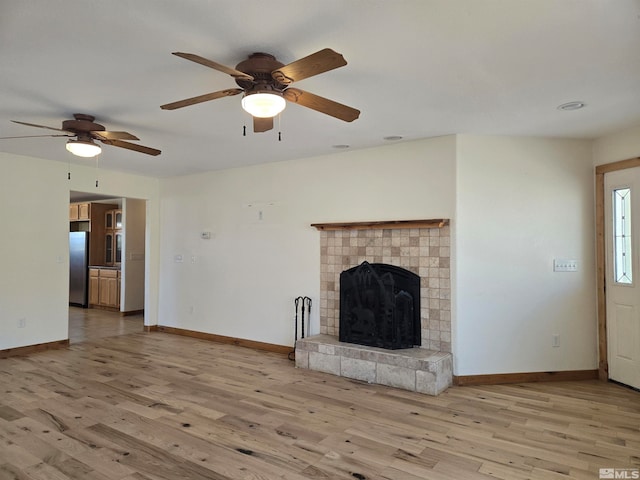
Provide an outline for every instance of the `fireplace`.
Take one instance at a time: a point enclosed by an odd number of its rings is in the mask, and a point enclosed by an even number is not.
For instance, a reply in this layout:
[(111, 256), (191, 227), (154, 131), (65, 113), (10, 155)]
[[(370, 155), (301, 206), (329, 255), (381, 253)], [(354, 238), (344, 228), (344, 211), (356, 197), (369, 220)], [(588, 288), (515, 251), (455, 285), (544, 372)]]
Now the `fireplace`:
[(420, 276), (421, 289), (420, 296), (421, 322), (421, 348), (436, 351), (451, 352), (451, 323), (450, 246), (450, 229), (448, 223), (443, 227), (430, 222), (415, 228), (400, 228), (397, 224), (367, 228), (339, 229), (317, 226), (320, 231), (320, 328), (320, 333), (339, 337), (340, 294), (339, 289), (341, 272), (367, 261), (371, 263), (382, 263), (399, 266)]
[[(365, 382), (389, 386), (437, 396), (452, 384), (451, 332), (450, 235), (448, 218), (428, 220), (403, 220), (379, 222), (362, 222), (313, 224), (320, 232), (320, 333), (296, 341), (295, 367), (324, 372)], [(414, 326), (401, 329), (400, 342), (416, 348), (382, 349), (343, 340), (345, 329), (351, 329), (349, 334), (368, 339), (363, 326), (372, 325), (381, 326), (383, 339), (393, 333), (393, 318)], [(373, 297), (381, 292), (388, 297), (394, 296), (395, 315), (386, 315), (386, 322), (376, 323), (375, 316), (379, 309)], [(341, 295), (341, 277), (344, 272), (359, 273), (345, 282), (345, 287), (361, 280), (365, 287), (365, 293)], [(418, 290), (403, 283), (404, 279), (390, 281), (386, 273), (409, 272), (408, 278), (419, 278)], [(351, 311), (351, 320), (355, 320), (352, 327), (342, 325), (341, 313)], [(416, 315), (421, 325), (416, 335)], [(379, 263), (385, 265), (382, 272), (376, 269)], [(406, 340), (413, 332), (414, 340)]]
[(420, 290), (420, 280), (419, 276), (401, 267), (380, 263), (369, 263), (365, 261), (359, 265), (344, 271), (340, 275), (340, 295), (339, 340), (344, 342), (389, 349), (403, 349), (421, 345)]

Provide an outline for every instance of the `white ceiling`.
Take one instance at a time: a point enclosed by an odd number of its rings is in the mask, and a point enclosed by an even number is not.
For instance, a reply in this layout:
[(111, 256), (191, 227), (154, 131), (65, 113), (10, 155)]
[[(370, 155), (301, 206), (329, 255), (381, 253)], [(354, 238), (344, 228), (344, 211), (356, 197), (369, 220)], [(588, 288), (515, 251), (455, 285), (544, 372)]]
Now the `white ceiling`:
[[(336, 153), (332, 145), (348, 144), (352, 150), (388, 144), (382, 137), (401, 134), (403, 141), (459, 133), (593, 138), (640, 123), (640, 0), (245, 0), (241, 2), (229, 0), (0, 0), (0, 136), (29, 135), (55, 133), (10, 123), (15, 120), (58, 127), (74, 113), (90, 113), (109, 130), (125, 130), (140, 137), (140, 144), (163, 150), (157, 158), (105, 145), (99, 161), (102, 168), (162, 177)], [(250, 119), (240, 108), (240, 96), (229, 97), (173, 111), (161, 111), (160, 104), (237, 86), (230, 76), (170, 54), (175, 51), (194, 53), (232, 67), (257, 50), (273, 54), (285, 64), (327, 47), (342, 53), (349, 65), (299, 82), (294, 86), (362, 110), (360, 118), (350, 124), (290, 103), (272, 132), (253, 134)], [(0, 139), (0, 151), (64, 161), (86, 162), (66, 152), (63, 138)], [(580, 111), (559, 111), (557, 105), (578, 99), (588, 105)], [(243, 124), (249, 126), (247, 136), (242, 136)]]

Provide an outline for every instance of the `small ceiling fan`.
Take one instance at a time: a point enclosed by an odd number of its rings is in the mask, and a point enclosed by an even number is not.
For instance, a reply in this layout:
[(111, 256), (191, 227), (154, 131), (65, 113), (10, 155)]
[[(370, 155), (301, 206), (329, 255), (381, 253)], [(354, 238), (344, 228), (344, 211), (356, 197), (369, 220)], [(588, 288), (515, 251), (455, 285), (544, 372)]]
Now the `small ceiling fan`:
[(105, 127), (94, 122), (94, 116), (76, 113), (73, 120), (66, 120), (62, 122), (62, 128), (58, 128), (13, 120), (10, 121), (18, 124), (62, 132), (61, 134), (38, 135), (3, 137), (1, 139), (45, 137), (70, 137), (66, 145), (67, 150), (75, 155), (83, 157), (93, 157), (101, 153), (101, 147), (95, 143), (95, 139), (104, 144), (119, 147), (154, 156), (160, 155), (161, 151), (157, 149), (129, 142), (124, 140), (139, 140), (139, 138), (127, 132), (121, 131), (106, 131)]
[(230, 88), (162, 105), (161, 109), (172, 110), (224, 97), (237, 95), (243, 92), (242, 107), (253, 116), (254, 132), (264, 132), (273, 129), (273, 118), (285, 108), (286, 100), (348, 122), (359, 118), (360, 111), (353, 108), (299, 89), (290, 87), (292, 83), (347, 65), (343, 55), (327, 48), (286, 65), (280, 62), (271, 54), (258, 52), (252, 54), (233, 69), (194, 54), (179, 52), (172, 52), (175, 55), (230, 75), (241, 88)]

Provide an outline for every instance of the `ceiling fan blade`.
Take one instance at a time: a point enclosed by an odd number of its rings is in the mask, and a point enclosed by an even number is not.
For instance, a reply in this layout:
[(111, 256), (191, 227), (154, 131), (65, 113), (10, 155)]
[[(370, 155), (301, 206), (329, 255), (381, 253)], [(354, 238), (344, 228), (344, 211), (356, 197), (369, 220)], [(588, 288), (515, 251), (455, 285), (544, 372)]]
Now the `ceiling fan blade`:
[(208, 101), (213, 100), (224, 97), (236, 95), (243, 92), (243, 90), (238, 88), (233, 89), (228, 89), (210, 93), (186, 99), (163, 105), (159, 108), (167, 110), (172, 110)]
[(102, 143), (131, 150), (150, 155), (157, 156), (162, 152), (160, 150), (149, 147), (144, 146), (119, 140), (115, 140), (106, 140), (102, 141)]
[(307, 78), (347, 65), (346, 61), (342, 55), (328, 48), (326, 48), (315, 53), (284, 66), (272, 72), (272, 77), (281, 84), (288, 85), (294, 82)]
[(347, 122), (351, 122), (359, 117), (360, 111), (351, 107), (339, 103), (316, 95), (296, 88), (289, 88), (284, 91), (284, 98), (289, 101), (334, 117)]
[(253, 122), (254, 132), (258, 133), (267, 131), (273, 129), (273, 117), (265, 118), (253, 117)]
[(27, 138), (31, 138), (52, 137), (74, 137), (74, 135), (62, 134), (51, 134), (49, 135), (36, 135), (18, 136), (0, 137), (0, 141), (2, 139), (12, 139)]
[(252, 76), (221, 64), (194, 54), (179, 52), (173, 52), (173, 54), (180, 57), (200, 64), (228, 74), (235, 78), (248, 80), (253, 81), (254, 79)]
[(11, 120), (11, 122), (23, 125), (40, 128), (48, 129), (58, 131), (66, 132), (68, 130), (65, 130), (58, 128), (41, 125), (35, 124), (19, 121)]
[(96, 138), (100, 140), (111, 139), (116, 140), (114, 139), (123, 140), (139, 140), (139, 138), (127, 132), (121, 131), (91, 131), (91, 134)]

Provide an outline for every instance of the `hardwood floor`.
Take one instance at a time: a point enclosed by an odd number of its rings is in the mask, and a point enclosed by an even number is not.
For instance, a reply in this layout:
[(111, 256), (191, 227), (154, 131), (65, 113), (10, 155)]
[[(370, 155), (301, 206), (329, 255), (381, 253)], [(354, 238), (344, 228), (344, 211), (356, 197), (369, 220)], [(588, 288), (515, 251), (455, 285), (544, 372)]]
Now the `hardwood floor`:
[(308, 370), (297, 370), (285, 356), (157, 332), (92, 339), (63, 349), (0, 360), (0, 479), (178, 480), (269, 479), (507, 479), (598, 479), (598, 468), (640, 468), (640, 393), (616, 385), (593, 381), (454, 387), (437, 397), (363, 383)]
[(95, 339), (142, 332), (144, 327), (143, 314), (127, 316), (122, 316), (117, 312), (113, 312), (94, 308), (88, 309), (70, 306), (69, 309), (69, 339), (71, 344)]

